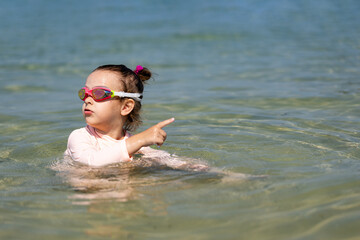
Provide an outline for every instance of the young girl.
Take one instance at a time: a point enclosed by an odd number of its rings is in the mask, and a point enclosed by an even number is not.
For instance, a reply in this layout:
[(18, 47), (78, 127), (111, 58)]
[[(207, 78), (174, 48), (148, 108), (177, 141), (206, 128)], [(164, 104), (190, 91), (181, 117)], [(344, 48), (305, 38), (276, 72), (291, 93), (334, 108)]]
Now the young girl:
[(207, 166), (200, 164), (190, 165), (164, 151), (153, 149), (147, 146), (154, 145), (161, 146), (166, 139), (166, 132), (162, 129), (166, 126), (174, 122), (174, 118), (167, 119), (138, 134), (132, 135), (128, 131), (134, 131), (141, 123), (140, 113), (141, 105), (141, 101), (143, 96), (144, 84), (151, 76), (150, 70), (138, 65), (134, 71), (123, 65), (105, 65), (97, 68), (89, 75), (83, 88), (79, 90), (79, 98), (84, 101), (82, 108), (82, 113), (88, 126), (75, 130), (69, 136), (67, 148), (65, 152), (65, 156), (69, 157), (74, 161), (93, 166), (98, 167), (110, 164), (133, 161), (133, 154), (138, 153), (142, 154), (147, 158), (160, 164), (175, 168), (189, 168), (195, 170), (206, 170)]

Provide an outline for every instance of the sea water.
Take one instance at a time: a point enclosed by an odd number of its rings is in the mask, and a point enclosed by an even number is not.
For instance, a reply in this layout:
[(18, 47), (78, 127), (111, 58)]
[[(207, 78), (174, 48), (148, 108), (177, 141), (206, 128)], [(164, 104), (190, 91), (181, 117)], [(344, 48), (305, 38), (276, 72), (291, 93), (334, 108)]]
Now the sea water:
[[(360, 79), (360, 1), (311, 0), (177, 1), (68, 1), (20, 0), (0, 2), (0, 127), (0, 239), (272, 239), (359, 239), (360, 233)], [(197, 159), (225, 172), (236, 174), (266, 175), (266, 178), (248, 180), (224, 177), (220, 174), (177, 171), (166, 168), (147, 167), (137, 168), (121, 165), (100, 169), (84, 168), (75, 174), (61, 164), (68, 137), (72, 130), (84, 126), (77, 90), (82, 87), (88, 74), (96, 67), (105, 64), (124, 64), (132, 68), (140, 64), (154, 71), (154, 79), (145, 88), (143, 107), (144, 124), (139, 131), (174, 116), (177, 120), (166, 128), (169, 137), (161, 149), (186, 159)]]

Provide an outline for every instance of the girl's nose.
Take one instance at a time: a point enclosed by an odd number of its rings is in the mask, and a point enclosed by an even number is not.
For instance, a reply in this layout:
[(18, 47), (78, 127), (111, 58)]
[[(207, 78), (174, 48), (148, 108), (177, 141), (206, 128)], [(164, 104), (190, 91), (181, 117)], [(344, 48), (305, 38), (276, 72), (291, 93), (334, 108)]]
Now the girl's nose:
[(87, 104), (93, 104), (94, 100), (93, 99), (91, 96), (89, 96), (83, 101)]

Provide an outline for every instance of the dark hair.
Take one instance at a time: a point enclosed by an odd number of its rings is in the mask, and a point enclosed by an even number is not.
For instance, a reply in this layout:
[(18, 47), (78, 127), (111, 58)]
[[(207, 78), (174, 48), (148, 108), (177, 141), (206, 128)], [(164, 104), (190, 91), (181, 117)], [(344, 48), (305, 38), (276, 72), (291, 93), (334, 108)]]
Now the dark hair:
[[(152, 75), (149, 69), (145, 68), (145, 67), (141, 70), (137, 71), (137, 74), (132, 70), (128, 68), (124, 65), (104, 65), (100, 66), (93, 71), (94, 72), (98, 70), (102, 70), (111, 71), (119, 75), (119, 80), (122, 86), (122, 91), (130, 93), (143, 93), (144, 89), (144, 82), (151, 78)], [(135, 100), (135, 105), (133, 110), (128, 116), (124, 126), (124, 129), (128, 131), (133, 131), (137, 129), (141, 125), (142, 121), (140, 115), (141, 106), (141, 102)]]

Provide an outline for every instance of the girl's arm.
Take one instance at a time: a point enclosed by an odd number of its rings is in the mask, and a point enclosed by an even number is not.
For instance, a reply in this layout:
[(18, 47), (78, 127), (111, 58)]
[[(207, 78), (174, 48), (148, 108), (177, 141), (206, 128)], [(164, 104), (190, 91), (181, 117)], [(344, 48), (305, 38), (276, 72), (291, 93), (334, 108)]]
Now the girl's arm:
[(172, 118), (161, 122), (146, 130), (142, 132), (132, 136), (127, 139), (126, 140), (126, 144), (127, 150), (130, 155), (132, 155), (139, 151), (142, 147), (146, 147), (151, 145), (155, 145), (161, 146), (164, 142), (166, 139), (166, 133), (162, 128), (172, 123), (176, 119)]
[(150, 147), (143, 147), (137, 152), (143, 155), (142, 157), (146, 159), (150, 159), (151, 162), (154, 162), (160, 165), (164, 165), (175, 169), (179, 169), (187, 164), (185, 163), (187, 162), (176, 159), (176, 156), (172, 155), (165, 151), (161, 150), (157, 150)]
[(171, 155), (165, 151), (160, 150), (156, 150), (149, 147), (151, 145), (155, 145), (161, 146), (166, 139), (166, 132), (162, 128), (172, 123), (176, 119), (172, 118), (159, 123), (148, 129), (138, 134), (132, 136), (126, 139), (126, 143), (127, 149), (130, 155), (137, 153), (137, 152), (144, 155), (143, 157), (151, 160), (151, 161), (161, 165), (164, 165), (176, 169), (200, 171), (208, 170), (208, 166), (201, 164), (197, 164), (189, 163), (180, 159), (175, 155)]
[[(191, 171), (207, 171), (210, 169), (207, 165), (199, 163), (195, 163), (194, 162), (194, 158), (192, 163), (191, 159), (187, 159), (188, 161), (173, 154), (169, 154), (167, 151), (153, 149), (149, 147), (142, 147), (138, 152), (138, 153), (143, 154), (143, 158), (147, 159), (160, 165), (166, 166), (175, 169)], [(195, 160), (197, 162), (199, 160)]]

